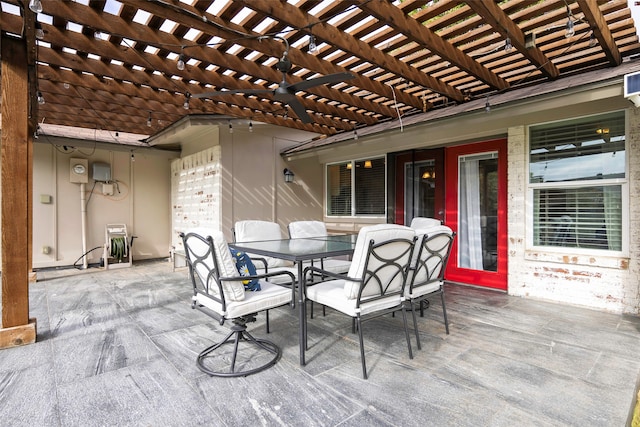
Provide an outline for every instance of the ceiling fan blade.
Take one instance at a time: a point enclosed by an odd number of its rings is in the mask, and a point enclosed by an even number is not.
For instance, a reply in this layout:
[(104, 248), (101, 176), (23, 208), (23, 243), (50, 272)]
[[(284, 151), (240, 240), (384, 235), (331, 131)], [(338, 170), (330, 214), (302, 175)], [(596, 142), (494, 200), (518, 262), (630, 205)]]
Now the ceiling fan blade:
[(238, 94), (251, 94), (272, 93), (274, 90), (266, 89), (234, 89), (232, 90), (223, 90), (219, 91), (207, 92), (196, 94), (190, 95), (194, 98), (209, 98), (223, 95)]
[(323, 76), (307, 80), (292, 84), (287, 87), (295, 92), (308, 89), (312, 87), (333, 83), (341, 82), (347, 80), (355, 78), (353, 74), (345, 72), (341, 73), (336, 73)]
[(300, 120), (305, 124), (312, 123), (313, 121), (302, 104), (296, 99), (293, 99), (288, 102), (288, 104)]

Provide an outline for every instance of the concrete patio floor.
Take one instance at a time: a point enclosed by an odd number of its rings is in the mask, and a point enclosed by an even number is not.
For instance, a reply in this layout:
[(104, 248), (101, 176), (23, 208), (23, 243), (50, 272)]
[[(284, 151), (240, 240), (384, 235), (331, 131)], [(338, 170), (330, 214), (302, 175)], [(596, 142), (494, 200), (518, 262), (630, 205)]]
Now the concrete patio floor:
[(413, 336), (414, 360), (409, 360), (400, 317), (387, 316), (363, 324), (369, 380), (362, 380), (357, 336), (351, 333), (351, 320), (329, 309), (325, 318), (318, 312), (309, 322), (309, 348), (306, 367), (298, 366), (297, 311), (285, 307), (270, 312), (271, 334), (265, 334), (263, 314), (248, 328), (255, 336), (270, 339), (282, 348), (282, 357), (272, 369), (244, 378), (212, 378), (201, 373), (194, 364), (197, 353), (227, 332), (226, 328), (190, 306), (191, 291), (186, 268), (173, 272), (169, 261), (135, 262), (132, 268), (40, 271), (37, 282), (30, 285), (31, 316), (37, 319), (38, 343), (0, 351), (0, 425), (5, 426), (374, 426), (623, 426), (629, 422), (640, 369), (640, 319), (510, 296), (502, 293), (447, 284), (446, 297), (451, 333), (445, 334), (440, 303), (436, 298), (419, 324), (423, 349), (417, 350)]

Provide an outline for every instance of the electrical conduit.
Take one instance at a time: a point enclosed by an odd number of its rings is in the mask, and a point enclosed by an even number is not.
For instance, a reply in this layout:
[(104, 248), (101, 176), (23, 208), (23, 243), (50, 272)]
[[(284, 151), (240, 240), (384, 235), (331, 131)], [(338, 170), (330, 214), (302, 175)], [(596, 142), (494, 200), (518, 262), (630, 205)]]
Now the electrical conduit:
[[(82, 253), (86, 254), (87, 250), (86, 233), (87, 222), (86, 213), (86, 201), (85, 184), (81, 182), (80, 187), (81, 213), (82, 240)], [(88, 269), (88, 263), (87, 256), (83, 256), (83, 269)]]

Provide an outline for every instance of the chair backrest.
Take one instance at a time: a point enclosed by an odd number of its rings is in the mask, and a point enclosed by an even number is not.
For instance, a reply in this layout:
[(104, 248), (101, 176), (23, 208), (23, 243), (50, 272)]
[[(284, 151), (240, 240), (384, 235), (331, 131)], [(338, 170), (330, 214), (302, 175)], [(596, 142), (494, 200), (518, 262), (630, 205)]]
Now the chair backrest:
[(282, 239), (282, 232), (279, 224), (270, 221), (258, 220), (244, 220), (235, 222), (234, 227), (235, 242), (242, 242), (268, 240), (277, 240)]
[[(282, 232), (280, 225), (274, 222), (261, 220), (244, 220), (242, 221), (237, 221), (234, 226), (234, 237), (236, 242), (266, 241), (267, 240), (279, 240), (283, 239)], [(285, 260), (257, 255), (250, 254), (250, 256), (258, 256), (256, 257), (266, 258), (268, 267), (292, 266), (291, 262)]]
[(289, 236), (292, 238), (298, 238), (321, 237), (327, 236), (327, 231), (325, 223), (321, 221), (308, 220), (306, 221), (297, 221), (291, 222), (288, 226)]
[(222, 305), (222, 310), (225, 310), (226, 301), (242, 301), (245, 297), (243, 281), (220, 281), (219, 277), (231, 277), (238, 276), (238, 272), (222, 232), (202, 229), (195, 229), (185, 233), (181, 233), (191, 280), (194, 288), (194, 292), (204, 294), (212, 298)]
[(376, 298), (402, 293), (404, 287), (407, 271), (409, 267), (415, 240), (415, 231), (408, 227), (392, 224), (380, 224), (372, 226), (365, 226), (359, 231), (350, 268), (348, 273), (348, 277), (362, 279), (357, 282), (349, 280), (345, 281), (345, 294), (349, 299)]
[(414, 229), (426, 229), (442, 225), (442, 221), (438, 219), (434, 218), (422, 217), (414, 217), (411, 222), (410, 227)]
[(452, 244), (456, 234), (447, 226), (441, 225), (424, 230), (417, 230), (418, 241), (415, 248), (409, 276), (409, 292), (416, 287), (442, 281), (451, 250)]

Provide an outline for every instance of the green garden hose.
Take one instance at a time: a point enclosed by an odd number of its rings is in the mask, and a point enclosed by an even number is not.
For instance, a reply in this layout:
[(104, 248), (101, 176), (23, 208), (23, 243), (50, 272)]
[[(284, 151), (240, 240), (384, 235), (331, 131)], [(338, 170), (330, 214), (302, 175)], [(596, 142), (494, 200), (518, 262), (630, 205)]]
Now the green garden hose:
[(110, 252), (110, 256), (119, 260), (120, 262), (125, 257), (126, 251), (126, 242), (125, 237), (112, 237), (111, 239)]

